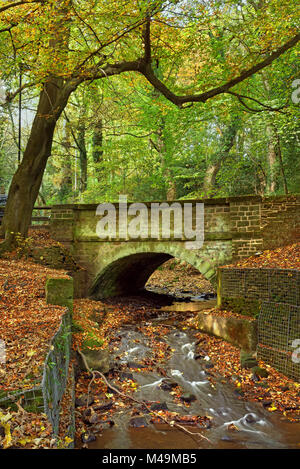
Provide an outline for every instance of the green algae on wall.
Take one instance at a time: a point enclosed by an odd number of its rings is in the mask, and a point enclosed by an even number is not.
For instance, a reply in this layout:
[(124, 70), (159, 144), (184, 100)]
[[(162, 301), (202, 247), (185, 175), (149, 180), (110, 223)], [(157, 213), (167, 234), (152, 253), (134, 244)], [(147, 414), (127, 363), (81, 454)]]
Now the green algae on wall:
[(210, 313), (200, 312), (198, 316), (198, 328), (202, 331), (220, 337), (247, 352), (255, 352), (257, 345), (257, 321), (233, 317), (221, 317)]

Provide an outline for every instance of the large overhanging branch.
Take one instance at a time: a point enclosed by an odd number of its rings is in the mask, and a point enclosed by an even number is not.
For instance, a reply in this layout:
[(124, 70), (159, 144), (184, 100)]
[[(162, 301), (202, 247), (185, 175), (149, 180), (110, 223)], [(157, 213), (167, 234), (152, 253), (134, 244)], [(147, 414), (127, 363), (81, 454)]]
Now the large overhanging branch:
[[(147, 80), (170, 101), (179, 107), (181, 107), (185, 104), (196, 102), (205, 102), (211, 98), (218, 95), (229, 92), (231, 88), (245, 80), (272, 63), (276, 59), (299, 42), (300, 38), (300, 34), (295, 36), (259, 63), (244, 71), (237, 77), (220, 86), (200, 94), (181, 96), (174, 94), (155, 74), (152, 67), (151, 60), (150, 25), (150, 21), (146, 21), (143, 34), (144, 51), (144, 56), (134, 61), (122, 62), (111, 64), (103, 64), (101, 67), (97, 65), (85, 71), (84, 76), (77, 76), (78, 82), (104, 78), (132, 71), (138, 72), (144, 75)], [(252, 98), (243, 96), (243, 98), (250, 99)]]
[(259, 63), (244, 71), (237, 77), (220, 86), (200, 94), (181, 96), (175, 94), (162, 82), (158, 79), (153, 70), (149, 58), (150, 57), (149, 53), (150, 39), (149, 35), (145, 31), (144, 35), (145, 55), (139, 66), (139, 70), (152, 85), (163, 94), (166, 98), (179, 107), (181, 107), (187, 103), (200, 102), (204, 103), (209, 99), (213, 97), (229, 91), (231, 88), (245, 80), (269, 65), (275, 60), (298, 43), (300, 39), (300, 34), (298, 34), (284, 44)]

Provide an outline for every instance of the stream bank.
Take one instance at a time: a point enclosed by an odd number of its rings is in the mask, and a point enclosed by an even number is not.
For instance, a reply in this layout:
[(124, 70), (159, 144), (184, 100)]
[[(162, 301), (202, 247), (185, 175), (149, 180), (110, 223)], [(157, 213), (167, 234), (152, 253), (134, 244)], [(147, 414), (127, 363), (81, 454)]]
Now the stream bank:
[[(249, 370), (240, 370), (238, 348), (223, 341), (199, 332), (195, 327), (195, 320), (200, 310), (212, 308), (216, 302), (214, 298), (189, 301), (183, 297), (176, 301), (169, 297), (160, 297), (148, 293), (145, 297), (115, 298), (106, 301), (105, 307), (117, 312), (123, 318), (110, 333), (109, 348), (111, 357), (110, 370), (106, 375), (108, 382), (121, 393), (133, 397), (138, 403), (122, 396), (106, 385), (100, 377), (93, 377), (87, 372), (78, 373), (76, 389), (77, 447), (109, 449), (140, 449), (225, 448), (298, 448), (300, 424), (295, 413), (293, 424), (279, 407), (270, 388), (278, 377), (272, 370), (267, 378), (253, 381)], [(291, 395), (289, 403), (293, 413), (297, 412), (297, 389), (289, 379), (283, 382), (291, 390), (281, 391)], [(174, 423), (183, 426), (188, 432), (175, 428)], [(229, 364), (225, 361), (228, 356), (232, 357)], [(98, 309), (102, 304), (94, 302)], [(284, 378), (279, 376), (280, 384)], [(87, 393), (89, 398), (87, 407)]]

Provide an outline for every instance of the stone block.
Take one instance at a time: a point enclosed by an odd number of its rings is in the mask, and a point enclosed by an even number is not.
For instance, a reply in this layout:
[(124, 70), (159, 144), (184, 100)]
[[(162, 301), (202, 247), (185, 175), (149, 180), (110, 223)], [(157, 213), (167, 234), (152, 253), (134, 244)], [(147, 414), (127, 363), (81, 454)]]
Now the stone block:
[(71, 314), (73, 310), (73, 278), (48, 278), (46, 282), (46, 303), (51, 304), (68, 307)]
[(257, 346), (257, 320), (251, 320), (241, 319), (234, 317), (223, 317), (217, 316), (212, 313), (199, 313), (198, 320), (198, 327), (201, 331), (209, 333), (221, 338), (249, 352), (255, 351)]

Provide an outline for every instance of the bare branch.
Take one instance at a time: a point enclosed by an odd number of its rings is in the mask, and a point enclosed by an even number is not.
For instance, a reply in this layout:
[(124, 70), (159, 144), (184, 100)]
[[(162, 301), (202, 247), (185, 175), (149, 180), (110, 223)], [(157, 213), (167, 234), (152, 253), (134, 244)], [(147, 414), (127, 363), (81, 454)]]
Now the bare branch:
[(14, 23), (7, 27), (2, 29), (0, 29), (0, 33), (7, 32), (11, 33), (11, 29), (17, 25)]
[[(281, 112), (282, 114), (282, 109), (283, 109), (288, 105), (286, 104), (285, 104), (279, 107), (275, 108), (272, 107), (263, 103), (256, 99), (255, 98), (239, 94), (235, 92), (229, 91), (226, 92), (238, 98), (239, 102), (248, 110), (252, 112), (261, 112), (266, 111), (277, 112)], [(247, 105), (244, 101), (244, 99), (253, 101), (260, 105), (262, 109), (251, 108), (251, 107)]]
[(25, 89), (36, 86), (37, 84), (37, 82), (34, 82), (30, 83), (26, 83), (24, 84), (15, 91), (13, 93), (9, 93), (6, 98), (6, 103), (5, 101), (4, 105), (13, 101), (16, 96)]
[(102, 47), (103, 45), (98, 36), (96, 32), (93, 27), (89, 25), (79, 14), (75, 8), (74, 3), (72, 3), (72, 7), (73, 9), (75, 14), (78, 18), (93, 34), (97, 41), (101, 46)]
[(125, 132), (119, 133), (113, 132), (115, 133), (107, 133), (106, 136), (114, 136), (112, 137), (119, 136), (123, 137), (121, 136), (128, 135), (137, 138), (146, 138), (153, 134), (153, 132), (149, 132), (148, 134), (142, 135), (137, 135), (129, 132)]
[[(145, 20), (144, 19), (134, 23), (129, 27), (124, 29), (121, 33), (118, 34), (113, 38), (104, 44), (102, 44), (95, 50), (90, 53), (83, 61), (83, 62), (76, 67), (76, 70), (81, 70), (89, 60), (99, 55), (103, 49), (116, 42), (120, 39), (125, 36), (132, 31), (136, 29), (144, 24)], [(105, 54), (103, 56), (106, 58)]]

